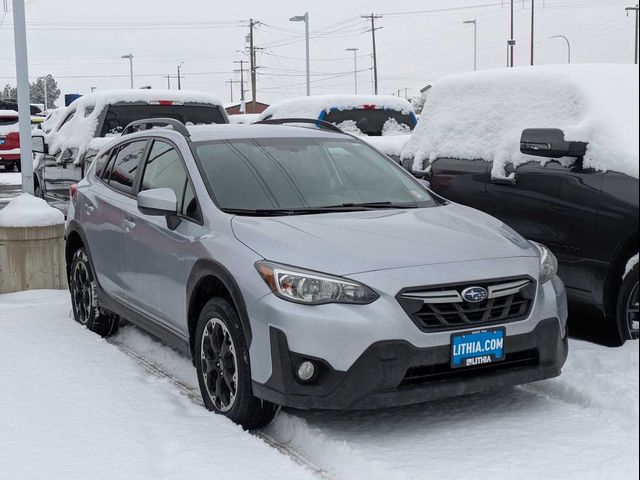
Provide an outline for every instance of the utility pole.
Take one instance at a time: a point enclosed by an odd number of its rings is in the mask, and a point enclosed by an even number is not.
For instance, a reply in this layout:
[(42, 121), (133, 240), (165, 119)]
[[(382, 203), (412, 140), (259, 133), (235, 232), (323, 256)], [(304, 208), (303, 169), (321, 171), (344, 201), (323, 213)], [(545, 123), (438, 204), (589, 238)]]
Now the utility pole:
[(299, 22), (301, 21), (305, 23), (305, 32), (306, 54), (306, 95), (310, 97), (310, 68), (309, 45), (309, 15), (306, 11), (304, 15), (295, 16), (290, 18), (289, 21), (295, 22)]
[(405, 99), (409, 100), (408, 99), (408, 87), (406, 87), (404, 88), (405, 94)]
[(178, 90), (181, 90), (181, 66), (182, 66), (184, 62), (181, 62), (177, 67), (177, 84)]
[(170, 81), (171, 75), (170, 74), (166, 75), (165, 75), (162, 77), (167, 79), (167, 87), (170, 91), (171, 87), (171, 85)]
[(29, 94), (28, 59), (27, 53), (25, 7), (25, 0), (13, 0), (13, 22), (17, 88), (19, 123), (19, 134), (21, 153), (21, 165), (22, 191), (33, 195), (34, 191), (31, 128)]
[(244, 76), (244, 65), (245, 61), (243, 60), (239, 60), (241, 61), (234, 61), (234, 63), (239, 63), (240, 65), (240, 69), (238, 70), (234, 70), (234, 72), (240, 72), (240, 79), (241, 91), (240, 98), (241, 96), (240, 110), (242, 113), (246, 113), (245, 97)]
[(254, 34), (254, 27), (260, 22), (256, 22), (252, 19), (250, 19), (249, 24), (250, 31), (249, 36), (249, 41), (250, 71), (251, 80), (252, 98), (252, 113), (255, 113), (257, 108), (256, 103), (256, 64), (255, 57)]
[(637, 3), (635, 7), (629, 7), (625, 8), (626, 13), (628, 17), (629, 11), (635, 11), (635, 39), (634, 37), (635, 45), (635, 50), (634, 63), (638, 65), (638, 48), (639, 20), (639, 7)]
[(530, 61), (530, 65), (534, 66), (534, 23), (535, 15), (534, 17), (535, 0), (531, 0), (531, 46)]
[(361, 16), (362, 18), (369, 19), (371, 23), (371, 29), (369, 30), (372, 34), (373, 68), (374, 90), (374, 94), (378, 95), (378, 84), (377, 63), (376, 46), (375, 35), (375, 31), (380, 29), (384, 27), (375, 27), (375, 20), (383, 17), (380, 15), (375, 15), (372, 13), (369, 15), (365, 15)]
[(233, 84), (235, 83), (233, 79), (229, 79), (231, 80), (227, 80), (225, 83), (230, 85), (230, 102), (233, 103)]

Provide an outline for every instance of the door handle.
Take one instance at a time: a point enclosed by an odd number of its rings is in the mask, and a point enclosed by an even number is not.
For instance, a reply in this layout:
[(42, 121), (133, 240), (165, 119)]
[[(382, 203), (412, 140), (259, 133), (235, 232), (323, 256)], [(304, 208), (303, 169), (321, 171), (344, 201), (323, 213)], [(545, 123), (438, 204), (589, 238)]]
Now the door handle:
[(84, 210), (86, 215), (91, 215), (94, 211), (94, 207), (90, 205), (85, 203), (84, 206)]
[(123, 222), (123, 226), (125, 231), (128, 232), (135, 228), (136, 224), (135, 222), (129, 219), (124, 219)]
[(512, 175), (514, 176), (509, 178), (497, 177), (491, 177), (491, 183), (498, 185), (513, 186), (517, 185), (517, 179), (515, 175)]

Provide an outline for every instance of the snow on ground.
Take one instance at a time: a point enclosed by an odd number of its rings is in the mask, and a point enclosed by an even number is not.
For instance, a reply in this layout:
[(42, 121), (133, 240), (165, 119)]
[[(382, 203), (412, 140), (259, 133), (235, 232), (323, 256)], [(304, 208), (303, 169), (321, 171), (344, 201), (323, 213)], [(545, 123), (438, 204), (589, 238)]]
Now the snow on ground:
[[(13, 386), (0, 394), (0, 427), (0, 446), (0, 465), (9, 465), (8, 478), (17, 479), (47, 470), (52, 478), (76, 479), (92, 465), (91, 478), (193, 478), (198, 472), (215, 471), (219, 476), (231, 471), (238, 478), (308, 478), (309, 474), (229, 422), (193, 405), (172, 385), (154, 378), (116, 348), (81, 328), (69, 318), (68, 292), (35, 291), (0, 296), (0, 366), (0, 384)], [(471, 478), (618, 479), (638, 477), (639, 342), (628, 342), (623, 348), (613, 349), (571, 340), (569, 359), (560, 377), (531, 385), (401, 408), (359, 412), (308, 412), (289, 410), (281, 413), (265, 433), (299, 452), (338, 480)], [(197, 380), (190, 360), (132, 326), (124, 326), (115, 339), (197, 392)]]
[(638, 178), (639, 160), (638, 154), (639, 134), (638, 67), (633, 65), (598, 65), (559, 65), (490, 70), (449, 76), (435, 83), (429, 94), (419, 123), (402, 154), (403, 158), (414, 158), (413, 170), (422, 170), (429, 165), (424, 162), (444, 158), (481, 159), (494, 162), (492, 176), (505, 176), (504, 167), (508, 162), (517, 165), (532, 161), (546, 162), (550, 159), (520, 154), (519, 143), (524, 128), (559, 128), (564, 131), (566, 140), (589, 142), (584, 162), (585, 166), (604, 171), (612, 170)]
[(22, 185), (22, 177), (20, 172), (8, 172), (0, 170), (0, 185)]
[(27, 193), (22, 193), (10, 201), (6, 207), (0, 211), (0, 227), (29, 227), (33, 226), (38, 227), (57, 225), (64, 224), (65, 220), (64, 214), (59, 210), (52, 207), (44, 200)]
[(315, 478), (310, 472), (254, 436), (222, 417), (214, 415), (194, 403), (169, 383), (154, 376), (117, 348), (70, 320), (69, 293), (64, 291), (30, 291), (0, 296), (0, 478), (13, 480), (50, 479), (116, 479), (120, 480), (221, 478), (230, 479), (301, 480)]

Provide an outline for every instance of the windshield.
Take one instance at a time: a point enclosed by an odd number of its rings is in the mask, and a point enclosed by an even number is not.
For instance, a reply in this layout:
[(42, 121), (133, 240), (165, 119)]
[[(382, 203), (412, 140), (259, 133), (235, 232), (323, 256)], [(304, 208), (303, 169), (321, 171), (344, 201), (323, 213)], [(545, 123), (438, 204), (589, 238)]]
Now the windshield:
[(103, 137), (109, 134), (119, 134), (130, 123), (134, 121), (149, 118), (172, 118), (178, 120), (187, 125), (190, 124), (196, 125), (203, 124), (221, 124), (227, 122), (221, 111), (221, 107), (214, 105), (209, 106), (189, 105), (113, 105), (108, 107), (100, 136)]
[(279, 214), (310, 213), (349, 209), (359, 210), (373, 208), (410, 208), (434, 206), (436, 202), (427, 190), (402, 169), (367, 145), (354, 139), (288, 138), (267, 138), (195, 143), (195, 150), (204, 174), (210, 185), (214, 200), (221, 209), (249, 214), (258, 212)]
[(343, 124), (347, 122), (354, 125), (359, 131), (368, 136), (382, 136), (385, 132), (385, 125), (389, 126), (390, 120), (396, 125), (404, 126), (407, 134), (415, 127), (416, 123), (415, 116), (394, 110), (372, 109), (352, 109), (348, 110), (331, 110), (321, 119), (337, 125)]

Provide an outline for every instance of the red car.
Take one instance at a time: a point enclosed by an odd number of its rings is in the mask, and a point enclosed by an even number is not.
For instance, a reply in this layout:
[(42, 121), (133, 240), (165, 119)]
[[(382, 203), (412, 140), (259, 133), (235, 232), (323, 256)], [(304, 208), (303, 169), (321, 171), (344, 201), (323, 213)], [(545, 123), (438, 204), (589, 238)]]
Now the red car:
[(3, 166), (5, 170), (12, 168), (20, 171), (20, 147), (18, 117), (18, 112), (11, 110), (0, 110), (0, 166)]

